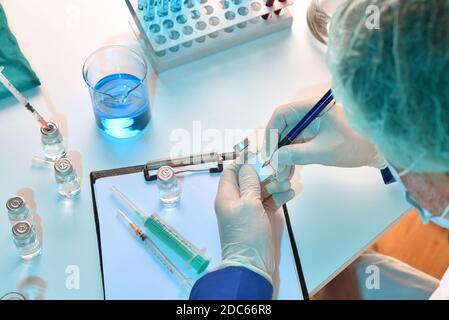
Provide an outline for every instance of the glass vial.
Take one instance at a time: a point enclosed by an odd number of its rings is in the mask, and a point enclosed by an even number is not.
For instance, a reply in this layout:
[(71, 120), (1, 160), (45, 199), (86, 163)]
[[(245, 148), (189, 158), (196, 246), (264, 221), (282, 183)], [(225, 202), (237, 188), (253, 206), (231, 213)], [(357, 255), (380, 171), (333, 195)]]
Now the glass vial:
[(49, 122), (47, 127), (42, 126), (40, 130), (42, 135), (41, 134), (41, 139), (44, 153), (47, 159), (51, 160), (55, 160), (66, 156), (66, 150), (64, 144), (63, 138), (58, 127), (55, 123)]
[(168, 166), (163, 166), (158, 170), (157, 175), (157, 183), (159, 191), (160, 200), (163, 205), (167, 207), (172, 207), (176, 206), (180, 198), (180, 190), (178, 180), (173, 169)]
[(79, 180), (76, 173), (70, 160), (66, 158), (61, 158), (63, 159), (58, 159), (55, 163), (54, 167), (55, 173), (55, 179), (57, 183), (58, 187), (58, 192), (60, 196), (66, 199), (70, 199), (76, 197), (80, 192), (80, 185)]
[(8, 214), (8, 217), (12, 225), (17, 222), (20, 221), (28, 221), (33, 227), (34, 225), (32, 214), (24, 199), (20, 196), (16, 196), (7, 200), (6, 205), (7, 210)]
[(36, 257), (40, 254), (41, 250), (39, 241), (35, 231), (32, 226), (28, 221), (19, 221), (13, 224), (12, 230), (14, 242), (17, 248), (22, 259), (26, 260), (30, 260)]

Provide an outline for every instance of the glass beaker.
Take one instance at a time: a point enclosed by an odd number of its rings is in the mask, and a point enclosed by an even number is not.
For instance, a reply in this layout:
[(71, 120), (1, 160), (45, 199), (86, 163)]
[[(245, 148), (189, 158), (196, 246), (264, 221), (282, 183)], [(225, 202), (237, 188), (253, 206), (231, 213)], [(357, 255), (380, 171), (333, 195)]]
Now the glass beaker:
[(147, 126), (151, 118), (148, 94), (147, 73), (147, 66), (144, 59), (136, 52), (123, 46), (107, 46), (96, 51), (89, 56), (83, 66), (83, 76), (85, 81), (89, 88), (96, 121), (98, 128), (107, 135), (116, 138), (131, 138), (140, 134)]
[(320, 42), (325, 45), (327, 44), (330, 24), (332, 15), (336, 11), (338, 7), (344, 0), (311, 0), (307, 13), (307, 22), (310, 30), (313, 36)]

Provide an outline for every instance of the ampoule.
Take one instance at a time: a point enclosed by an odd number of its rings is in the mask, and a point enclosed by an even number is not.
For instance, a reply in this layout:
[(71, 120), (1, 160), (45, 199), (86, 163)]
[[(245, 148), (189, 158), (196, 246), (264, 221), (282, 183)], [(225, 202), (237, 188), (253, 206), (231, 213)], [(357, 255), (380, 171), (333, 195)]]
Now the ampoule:
[(157, 183), (159, 191), (160, 200), (163, 205), (167, 207), (171, 207), (176, 206), (180, 198), (180, 189), (178, 180), (172, 167), (164, 166), (158, 169), (157, 176)]
[(12, 232), (15, 245), (19, 252), (20, 257), (25, 260), (30, 260), (36, 257), (40, 254), (41, 250), (40, 243), (36, 233), (34, 229), (31, 224), (27, 221), (19, 221), (14, 223), (12, 227)]
[(40, 130), (42, 135), (41, 138), (44, 153), (46, 158), (50, 160), (55, 160), (66, 156), (66, 150), (64, 144), (64, 140), (57, 125), (55, 123), (49, 122), (47, 127), (42, 126)]
[(8, 215), (11, 225), (19, 221), (28, 221), (34, 228), (34, 223), (32, 213), (28, 206), (23, 198), (19, 196), (15, 196), (7, 200), (6, 205)]
[(58, 159), (55, 163), (54, 167), (55, 175), (55, 179), (58, 185), (58, 192), (60, 196), (66, 199), (70, 199), (76, 197), (80, 192), (80, 183), (77, 175), (70, 160), (66, 158), (61, 158), (63, 159)]

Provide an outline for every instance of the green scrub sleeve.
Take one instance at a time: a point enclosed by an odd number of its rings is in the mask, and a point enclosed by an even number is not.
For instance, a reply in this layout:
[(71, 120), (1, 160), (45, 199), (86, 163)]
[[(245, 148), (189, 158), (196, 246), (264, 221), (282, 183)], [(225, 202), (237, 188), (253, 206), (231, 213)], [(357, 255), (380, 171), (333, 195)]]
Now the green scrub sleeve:
[[(9, 28), (4, 10), (0, 3), (0, 66), (6, 67), (3, 71), (4, 74), (19, 91), (24, 91), (39, 86), (40, 82), (38, 78), (32, 69), (29, 63), (21, 51), (15, 37)], [(0, 83), (0, 99), (3, 99), (11, 95), (7, 89)]]

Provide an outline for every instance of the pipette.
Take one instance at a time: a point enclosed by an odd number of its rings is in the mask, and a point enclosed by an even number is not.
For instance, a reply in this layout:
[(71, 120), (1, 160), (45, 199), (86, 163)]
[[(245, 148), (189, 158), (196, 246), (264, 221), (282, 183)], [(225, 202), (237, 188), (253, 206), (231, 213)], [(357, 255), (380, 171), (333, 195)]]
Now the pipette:
[(0, 81), (10, 92), (25, 108), (35, 115), (35, 116), (37, 120), (42, 126), (46, 128), (48, 127), (48, 123), (39, 113), (30, 103), (14, 86), (6, 77), (3, 73), (4, 67), (0, 65)]
[(119, 208), (118, 212), (128, 225), (134, 232), (146, 245), (150, 250), (156, 257), (167, 269), (171, 273), (179, 279), (181, 283), (189, 288), (192, 288), (189, 278), (184, 275), (169, 259), (145, 233), (121, 210)]

